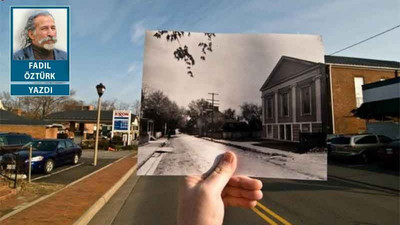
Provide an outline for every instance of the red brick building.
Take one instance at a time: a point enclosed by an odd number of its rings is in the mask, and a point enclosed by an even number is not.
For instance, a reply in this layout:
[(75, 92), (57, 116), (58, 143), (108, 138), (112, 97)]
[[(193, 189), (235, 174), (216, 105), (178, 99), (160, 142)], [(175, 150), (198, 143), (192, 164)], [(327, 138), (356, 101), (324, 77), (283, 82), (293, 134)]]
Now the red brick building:
[(260, 90), (262, 94), (263, 118), (263, 138), (298, 142), (300, 132), (321, 132), (337, 134), (359, 133), (366, 132), (366, 121), (353, 116), (351, 111), (361, 105), (363, 100), (362, 91), (362, 85), (381, 80), (397, 77), (400, 69), (400, 62), (335, 56), (325, 56), (325, 63), (319, 63), (283, 56), (277, 64)]
[(346, 134), (367, 132), (366, 124), (365, 120), (354, 117), (351, 111), (361, 106), (363, 97), (362, 92), (362, 85), (397, 77), (400, 69), (400, 62), (343, 57), (329, 56), (325, 56), (325, 62), (329, 70), (331, 97), (330, 101), (332, 105), (332, 126), (334, 134)]

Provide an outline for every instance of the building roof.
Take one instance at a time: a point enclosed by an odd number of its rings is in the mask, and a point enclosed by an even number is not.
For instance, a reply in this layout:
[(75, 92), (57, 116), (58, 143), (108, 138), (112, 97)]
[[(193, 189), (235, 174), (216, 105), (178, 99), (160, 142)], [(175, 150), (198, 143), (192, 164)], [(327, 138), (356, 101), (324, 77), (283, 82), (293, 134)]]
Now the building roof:
[[(61, 122), (71, 122), (69, 121), (75, 122), (92, 123), (96, 123), (97, 121), (97, 111), (95, 110), (73, 110), (69, 111), (59, 112), (51, 114), (45, 118), (46, 121)], [(109, 111), (101, 111), (101, 116), (100, 122), (103, 123), (107, 123), (112, 124), (113, 112), (112, 110)], [(135, 118), (136, 116), (137, 115), (131, 114), (131, 118)]]
[(46, 125), (50, 124), (50, 123), (40, 120), (36, 120), (27, 118), (25, 117), (19, 116), (9, 111), (4, 110), (0, 110), (0, 125)]
[(282, 82), (284, 82), (302, 74), (308, 71), (317, 68), (315, 67), (322, 64), (319, 63), (287, 56), (282, 56), (275, 66), (274, 68), (260, 89), (262, 91), (274, 86)]
[(362, 85), (362, 90), (366, 90), (375, 88), (382, 87), (394, 84), (400, 83), (400, 77), (396, 77), (391, 79), (380, 81), (375, 82)]
[(363, 66), (378, 67), (393, 68), (400, 69), (400, 62), (396, 61), (379, 60), (373, 59), (358, 58), (352, 57), (336, 56), (332, 56), (326, 55), (325, 58), (325, 63), (328, 64), (333, 64), (352, 65)]

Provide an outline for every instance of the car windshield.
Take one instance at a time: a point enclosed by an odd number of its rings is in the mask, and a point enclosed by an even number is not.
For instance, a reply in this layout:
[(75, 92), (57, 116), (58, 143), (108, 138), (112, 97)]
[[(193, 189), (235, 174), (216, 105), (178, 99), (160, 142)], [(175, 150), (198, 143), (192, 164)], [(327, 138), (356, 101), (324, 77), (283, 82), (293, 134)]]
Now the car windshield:
[(331, 141), (332, 144), (350, 144), (350, 137), (336, 137), (338, 138), (333, 138)]
[[(58, 141), (33, 141), (35, 142), (31, 142), (32, 144), (32, 150), (35, 151), (51, 151), (56, 150), (58, 143)], [(29, 148), (30, 143), (27, 144), (23, 147), (25, 148)]]

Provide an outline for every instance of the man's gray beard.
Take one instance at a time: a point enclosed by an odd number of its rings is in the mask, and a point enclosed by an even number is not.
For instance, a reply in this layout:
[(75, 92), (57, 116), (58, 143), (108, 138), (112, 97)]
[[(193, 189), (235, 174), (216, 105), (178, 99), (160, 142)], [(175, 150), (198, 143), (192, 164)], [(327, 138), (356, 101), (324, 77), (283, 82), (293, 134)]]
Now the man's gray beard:
[(44, 44), (43, 48), (50, 51), (51, 50), (53, 50), (55, 46), (55, 44)]
[(54, 49), (55, 45), (55, 44), (57, 41), (57, 37), (46, 37), (39, 41), (39, 44), (43, 44), (41, 43), (51, 40), (55, 42), (52, 44), (44, 44), (43, 47), (44, 49), (49, 50), (49, 51)]

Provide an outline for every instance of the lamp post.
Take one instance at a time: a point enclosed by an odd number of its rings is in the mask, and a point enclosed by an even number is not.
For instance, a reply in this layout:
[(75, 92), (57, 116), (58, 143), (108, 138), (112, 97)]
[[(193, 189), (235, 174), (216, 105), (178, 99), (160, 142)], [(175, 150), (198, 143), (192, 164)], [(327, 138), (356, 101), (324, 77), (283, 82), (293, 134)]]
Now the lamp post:
[(95, 146), (94, 155), (94, 159), (93, 166), (96, 166), (97, 164), (98, 147), (99, 133), (101, 109), (101, 97), (103, 94), (106, 88), (105, 87), (101, 82), (100, 84), (96, 85), (96, 89), (99, 97), (98, 100), (98, 107), (97, 118), (96, 133)]

